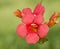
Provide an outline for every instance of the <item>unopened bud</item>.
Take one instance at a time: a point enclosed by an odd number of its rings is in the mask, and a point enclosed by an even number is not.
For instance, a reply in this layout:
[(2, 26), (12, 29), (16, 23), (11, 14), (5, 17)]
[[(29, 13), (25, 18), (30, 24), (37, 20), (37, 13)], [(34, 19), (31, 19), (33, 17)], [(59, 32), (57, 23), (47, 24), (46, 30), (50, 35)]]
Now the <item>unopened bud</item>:
[(14, 16), (15, 15), (20, 18), (22, 18), (21, 12), (18, 8), (17, 11), (14, 12)]

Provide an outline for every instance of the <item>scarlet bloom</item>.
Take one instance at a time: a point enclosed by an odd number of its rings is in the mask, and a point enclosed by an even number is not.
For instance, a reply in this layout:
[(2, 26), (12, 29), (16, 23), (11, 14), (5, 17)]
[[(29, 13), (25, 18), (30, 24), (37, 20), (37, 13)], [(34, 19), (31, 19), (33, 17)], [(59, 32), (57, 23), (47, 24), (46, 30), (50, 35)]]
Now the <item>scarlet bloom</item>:
[(20, 37), (24, 37), (25, 38), (27, 43), (32, 44), (34, 44), (38, 42), (41, 38), (45, 38), (47, 36), (49, 29), (48, 25), (47, 24), (43, 24), (44, 18), (43, 19), (43, 15), (45, 11), (44, 5), (43, 7), (41, 4), (37, 4), (37, 7), (36, 5), (35, 9), (33, 13), (30, 8), (24, 8), (22, 11), (22, 24), (19, 24), (16, 30), (17, 30), (17, 32)]

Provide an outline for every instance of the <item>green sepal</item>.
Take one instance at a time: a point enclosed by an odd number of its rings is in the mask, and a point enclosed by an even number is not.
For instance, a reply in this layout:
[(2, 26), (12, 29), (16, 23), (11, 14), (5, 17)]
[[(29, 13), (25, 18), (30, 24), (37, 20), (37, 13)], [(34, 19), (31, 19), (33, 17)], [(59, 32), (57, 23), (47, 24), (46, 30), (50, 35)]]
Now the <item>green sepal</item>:
[(48, 41), (48, 38), (41, 38), (38, 43), (41, 44), (43, 44)]

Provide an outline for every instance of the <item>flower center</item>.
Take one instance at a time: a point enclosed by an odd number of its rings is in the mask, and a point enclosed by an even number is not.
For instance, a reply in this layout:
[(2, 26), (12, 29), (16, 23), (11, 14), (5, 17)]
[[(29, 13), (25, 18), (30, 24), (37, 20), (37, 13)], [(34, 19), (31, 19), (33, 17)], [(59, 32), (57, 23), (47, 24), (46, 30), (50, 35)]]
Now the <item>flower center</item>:
[(36, 24), (32, 24), (28, 25), (27, 29), (28, 29), (29, 32), (38, 32), (38, 25)]

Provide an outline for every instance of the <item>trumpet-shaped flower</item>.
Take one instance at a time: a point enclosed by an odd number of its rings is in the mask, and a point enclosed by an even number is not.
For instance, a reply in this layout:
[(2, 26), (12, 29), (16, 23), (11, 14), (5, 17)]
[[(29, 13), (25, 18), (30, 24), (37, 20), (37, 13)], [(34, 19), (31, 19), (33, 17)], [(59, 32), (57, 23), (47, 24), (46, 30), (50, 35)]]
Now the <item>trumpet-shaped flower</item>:
[(25, 38), (27, 43), (32, 44), (34, 44), (38, 42), (41, 38), (45, 38), (47, 36), (49, 29), (48, 25), (47, 24), (43, 24), (44, 18), (43, 17), (45, 10), (44, 6), (40, 5), (42, 4), (37, 4), (37, 5), (34, 10), (33, 13), (30, 8), (24, 8), (22, 11), (22, 15), (21, 13), (22, 17), (22, 24), (19, 24), (16, 30), (17, 30), (17, 32), (20, 37), (24, 37)]

